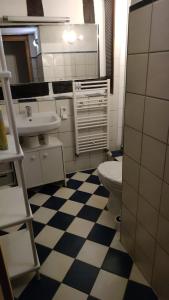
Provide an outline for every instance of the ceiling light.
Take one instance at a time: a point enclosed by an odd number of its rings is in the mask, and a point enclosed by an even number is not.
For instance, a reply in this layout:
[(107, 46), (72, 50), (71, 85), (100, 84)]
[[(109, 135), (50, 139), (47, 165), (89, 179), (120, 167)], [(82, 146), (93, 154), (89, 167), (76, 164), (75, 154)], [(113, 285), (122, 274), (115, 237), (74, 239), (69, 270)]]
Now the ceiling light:
[(6, 23), (4, 22), (11, 23), (9, 22), (20, 23), (39, 23), (41, 24), (46, 23), (66, 23), (70, 22), (70, 17), (50, 17), (32, 16), (3, 16), (3, 22)]

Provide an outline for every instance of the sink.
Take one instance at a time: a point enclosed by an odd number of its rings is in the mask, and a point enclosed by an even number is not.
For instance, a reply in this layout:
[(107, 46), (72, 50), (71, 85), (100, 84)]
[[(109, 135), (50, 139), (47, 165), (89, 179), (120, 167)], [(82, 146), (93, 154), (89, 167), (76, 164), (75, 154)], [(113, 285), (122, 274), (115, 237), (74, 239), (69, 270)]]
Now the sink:
[[(31, 117), (26, 117), (25, 114), (17, 114), (16, 117), (16, 125), (18, 130), (18, 134), (21, 136), (31, 136), (40, 134), (48, 132), (57, 128), (60, 127), (61, 120), (59, 116), (56, 113), (52, 112), (41, 112), (37, 113), (33, 113)], [(7, 127), (8, 129), (8, 124)]]

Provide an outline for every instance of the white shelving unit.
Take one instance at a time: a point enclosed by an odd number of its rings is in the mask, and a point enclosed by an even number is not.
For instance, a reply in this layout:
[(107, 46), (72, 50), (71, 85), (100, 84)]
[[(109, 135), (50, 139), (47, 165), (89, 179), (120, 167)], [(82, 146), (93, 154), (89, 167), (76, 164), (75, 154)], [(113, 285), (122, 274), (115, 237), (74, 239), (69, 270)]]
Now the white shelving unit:
[(8, 150), (4, 151), (0, 151), (0, 164), (11, 162), (15, 162), (18, 167), (18, 171), (20, 179), (19, 182), (20, 182), (19, 186), (13, 187), (7, 187), (0, 189), (0, 229), (6, 229), (13, 226), (25, 223), (26, 225), (26, 229), (14, 232), (0, 237), (0, 243), (4, 256), (9, 275), (11, 279), (19, 276), (31, 271), (36, 271), (37, 273), (40, 266), (35, 245), (32, 224), (32, 213), (28, 202), (27, 191), (25, 183), (22, 161), (24, 156), (21, 148), (19, 142), (15, 120), (9, 79), (11, 75), (7, 69), (4, 52), (1, 33), (0, 34), (0, 64), (1, 68), (0, 73), (0, 78), (9, 121), (10, 129), (10, 134), (8, 137)]
[(109, 149), (109, 114), (108, 110), (110, 90), (110, 84), (109, 80), (103, 80), (99, 81), (91, 81), (77, 82), (73, 82), (73, 94), (74, 112), (75, 130), (75, 134), (76, 154), (78, 155), (82, 153), (99, 150)]

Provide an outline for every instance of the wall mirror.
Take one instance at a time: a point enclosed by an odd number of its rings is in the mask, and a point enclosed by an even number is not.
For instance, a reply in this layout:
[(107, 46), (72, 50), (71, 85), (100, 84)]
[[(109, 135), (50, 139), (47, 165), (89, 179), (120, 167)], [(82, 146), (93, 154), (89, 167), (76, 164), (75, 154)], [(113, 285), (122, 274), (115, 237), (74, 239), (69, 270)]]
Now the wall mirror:
[(34, 82), (47, 82), (77, 79), (90, 79), (99, 77), (99, 63), (98, 30), (98, 25), (92, 24), (53, 24), (48, 25), (31, 26), (12, 26), (1, 28), (2, 35), (6, 59), (8, 69), (12, 72), (11, 84)]

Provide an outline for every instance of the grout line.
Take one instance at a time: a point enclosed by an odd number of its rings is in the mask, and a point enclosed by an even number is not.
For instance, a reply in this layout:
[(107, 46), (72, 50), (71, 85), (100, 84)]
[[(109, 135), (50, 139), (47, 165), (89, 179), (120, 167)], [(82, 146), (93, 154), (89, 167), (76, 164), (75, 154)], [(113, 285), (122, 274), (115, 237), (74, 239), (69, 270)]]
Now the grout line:
[(132, 53), (128, 53), (129, 56), (140, 55), (145, 54), (149, 54), (164, 53), (169, 53), (169, 49), (167, 50), (158, 50), (154, 51), (156, 50), (153, 51), (149, 50), (151, 51), (147, 50), (149, 51), (138, 52)]
[(130, 91), (126, 91), (126, 94), (130, 94), (139, 96), (143, 96), (145, 98), (152, 98), (160, 100), (167, 101), (168, 103), (169, 99), (166, 99), (161, 97), (157, 97), (152, 95), (143, 94), (136, 92), (138, 93)]
[[(159, 142), (164, 145), (168, 145), (168, 138), (169, 138), (167, 133), (167, 137), (166, 142), (163, 141), (147, 133), (143, 131), (143, 134), (143, 135), (153, 139), (157, 141), (158, 142)], [(129, 128), (137, 132), (138, 133), (142, 133), (142, 131), (139, 130), (130, 125), (126, 124), (125, 123), (125, 127)]]

